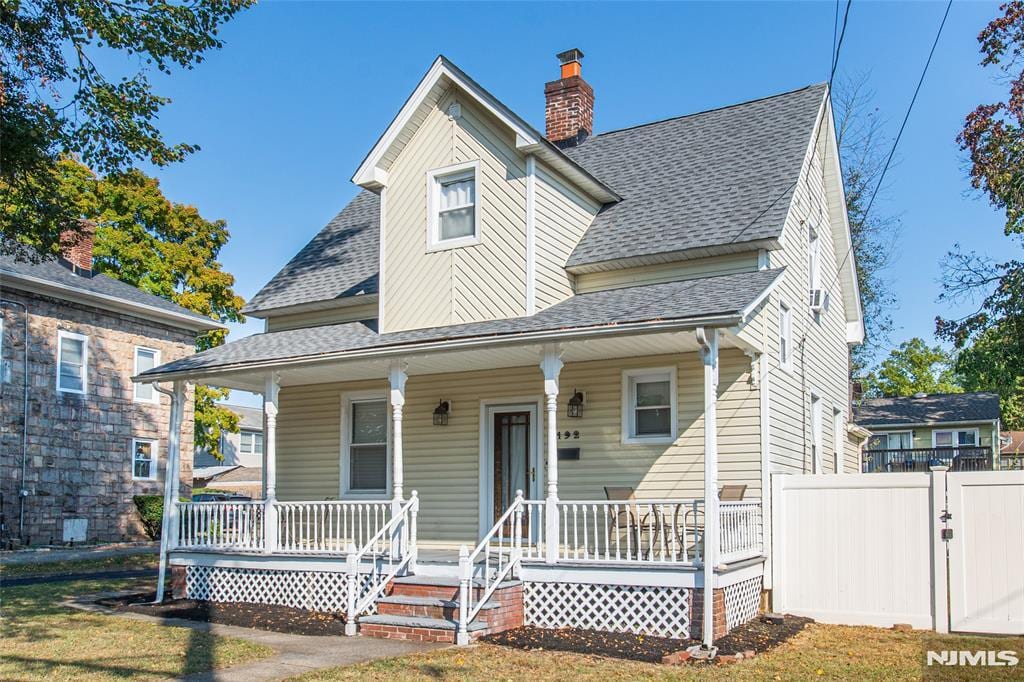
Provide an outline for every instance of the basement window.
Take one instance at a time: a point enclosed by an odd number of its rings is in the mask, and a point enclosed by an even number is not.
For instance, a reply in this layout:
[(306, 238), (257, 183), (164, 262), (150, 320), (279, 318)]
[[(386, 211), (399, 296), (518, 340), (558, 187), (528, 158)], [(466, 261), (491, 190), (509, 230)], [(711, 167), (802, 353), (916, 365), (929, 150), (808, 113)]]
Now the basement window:
[(441, 250), (479, 244), (479, 204), (478, 187), (479, 161), (474, 161), (429, 171), (427, 175), (428, 197), (428, 229), (427, 244), (428, 250)]

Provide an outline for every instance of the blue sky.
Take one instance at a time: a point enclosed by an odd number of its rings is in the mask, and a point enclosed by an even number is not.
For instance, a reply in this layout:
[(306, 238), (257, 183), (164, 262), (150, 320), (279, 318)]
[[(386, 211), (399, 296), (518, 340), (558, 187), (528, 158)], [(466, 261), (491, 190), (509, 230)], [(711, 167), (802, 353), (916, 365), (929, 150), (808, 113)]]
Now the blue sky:
[[(153, 78), (159, 92), (172, 98), (159, 123), (170, 140), (198, 143), (203, 149), (181, 165), (155, 171), (170, 199), (196, 205), (206, 217), (227, 219), (233, 239), (221, 254), (225, 268), (236, 275), (238, 292), (248, 299), (356, 193), (349, 177), (438, 53), (443, 53), (538, 129), (543, 129), (543, 83), (557, 77), (556, 52), (575, 46), (586, 52), (583, 74), (596, 90), (595, 129), (600, 132), (747, 100), (827, 80), (833, 39), (834, 3), (757, 3), (383, 4), (266, 2), (239, 16), (220, 33), (227, 45), (193, 71)], [(955, 3), (898, 154), (899, 162), (887, 176), (887, 193), (874, 210), (901, 216), (902, 230), (889, 276), (899, 299), (893, 343), (916, 335), (932, 339), (934, 315), (958, 313), (937, 303), (940, 258), (957, 241), (986, 254), (1006, 256), (1009, 242), (1002, 234), (1002, 217), (968, 187), (964, 161), (954, 141), (965, 114), (978, 104), (1001, 97), (1002, 89), (978, 64), (976, 34), (997, 12), (997, 3)], [(895, 135), (939, 23), (944, 2), (882, 3), (854, 0), (840, 60), (839, 74), (867, 73), (879, 112)], [(233, 338), (262, 329), (256, 320), (233, 330)]]

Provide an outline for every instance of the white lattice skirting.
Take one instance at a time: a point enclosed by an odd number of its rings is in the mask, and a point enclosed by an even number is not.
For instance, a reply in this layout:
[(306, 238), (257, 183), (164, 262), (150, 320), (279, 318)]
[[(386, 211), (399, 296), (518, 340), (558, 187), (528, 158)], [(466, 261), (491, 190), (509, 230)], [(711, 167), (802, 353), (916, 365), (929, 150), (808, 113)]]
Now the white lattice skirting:
[[(186, 574), (186, 598), (215, 602), (234, 602), (279, 605), (323, 612), (344, 612), (346, 608), (346, 577), (345, 573), (197, 566), (188, 566)], [(370, 575), (360, 575), (360, 596), (364, 595), (370, 584)], [(376, 607), (374, 603), (366, 613), (375, 613)]]
[(759, 609), (762, 586), (762, 577), (758, 576), (753, 578), (723, 587), (727, 631), (730, 631), (737, 626), (749, 621), (756, 617)]
[(524, 587), (524, 620), (526, 624), (546, 628), (573, 627), (685, 639), (690, 638), (690, 590), (686, 588), (543, 582), (525, 582)]

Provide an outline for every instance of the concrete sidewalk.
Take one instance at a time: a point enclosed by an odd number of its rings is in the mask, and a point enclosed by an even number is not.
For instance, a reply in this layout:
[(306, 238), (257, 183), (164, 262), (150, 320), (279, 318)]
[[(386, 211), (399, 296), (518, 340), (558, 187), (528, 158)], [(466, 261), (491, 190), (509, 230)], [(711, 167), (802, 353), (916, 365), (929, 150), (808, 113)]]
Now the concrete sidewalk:
[(79, 561), (122, 556), (159, 553), (159, 542), (144, 542), (142, 543), (117, 543), (81, 548), (47, 548), (29, 549), (0, 552), (0, 566), (9, 565), (44, 564), (65, 561)]
[(444, 644), (375, 639), (370, 637), (314, 636), (297, 635), (252, 629), (229, 625), (157, 617), (129, 612), (118, 611), (95, 603), (99, 599), (135, 593), (131, 590), (78, 596), (66, 599), (62, 604), (71, 608), (167, 626), (183, 627), (227, 637), (239, 638), (272, 648), (277, 653), (266, 659), (225, 669), (194, 674), (181, 678), (190, 682), (259, 682), (284, 679), (320, 669), (348, 665), (443, 647)]

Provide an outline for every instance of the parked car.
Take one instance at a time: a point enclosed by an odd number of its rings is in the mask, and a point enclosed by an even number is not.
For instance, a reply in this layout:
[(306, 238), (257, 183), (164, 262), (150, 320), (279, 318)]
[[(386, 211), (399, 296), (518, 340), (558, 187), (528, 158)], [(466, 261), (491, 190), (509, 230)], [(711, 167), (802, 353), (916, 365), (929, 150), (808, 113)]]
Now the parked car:
[(192, 495), (192, 502), (214, 502), (237, 501), (251, 501), (251, 496), (238, 493), (220, 492), (205, 492)]

